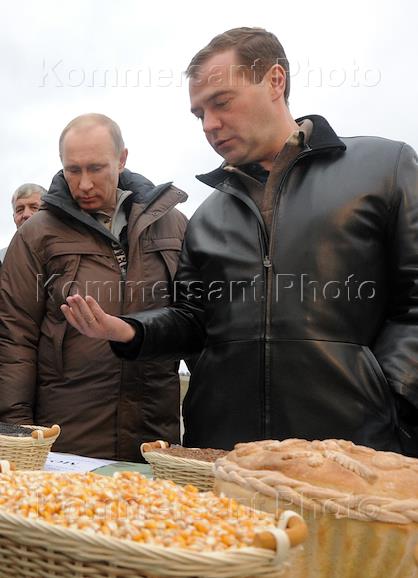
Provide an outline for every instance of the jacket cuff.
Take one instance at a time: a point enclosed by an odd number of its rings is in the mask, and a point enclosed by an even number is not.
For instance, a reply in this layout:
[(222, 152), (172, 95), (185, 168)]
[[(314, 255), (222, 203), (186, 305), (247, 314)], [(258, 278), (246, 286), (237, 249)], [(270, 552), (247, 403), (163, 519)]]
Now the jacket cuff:
[(141, 323), (134, 320), (121, 317), (125, 322), (129, 324), (133, 327), (135, 331), (135, 335), (133, 339), (126, 343), (114, 341), (109, 341), (109, 344), (113, 352), (117, 357), (129, 360), (134, 360), (140, 355), (141, 347), (143, 343), (144, 339), (144, 330)]

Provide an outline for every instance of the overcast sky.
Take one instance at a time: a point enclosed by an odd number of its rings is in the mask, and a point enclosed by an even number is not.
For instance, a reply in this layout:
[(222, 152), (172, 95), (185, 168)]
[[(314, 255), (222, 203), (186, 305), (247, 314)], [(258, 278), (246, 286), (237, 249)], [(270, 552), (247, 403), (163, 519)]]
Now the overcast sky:
[(189, 193), (189, 200), (181, 209), (189, 216), (209, 193), (209, 189), (195, 180), (193, 175), (214, 169), (221, 161), (205, 141), (199, 122), (189, 112), (187, 84), (182, 74), (192, 56), (217, 33), (236, 26), (262, 26), (274, 32), (284, 45), (291, 67), (290, 109), (294, 117), (315, 113), (326, 116), (340, 136), (371, 134), (406, 141), (418, 149), (417, 6), (413, 0), (353, 0), (343, 3), (332, 0), (300, 1), (264, 0), (212, 0), (205, 2), (181, 0), (142, 1), (138, 0), (2, 0), (0, 60), (2, 76), (0, 109), (2, 133), (0, 143), (1, 165), (0, 246), (6, 245), (15, 231), (9, 197), (22, 182), (36, 182), (48, 188), (52, 177), (60, 168), (57, 143), (61, 129), (74, 117), (85, 112), (101, 112), (115, 119), (121, 127), (129, 153), (127, 167), (146, 176), (157, 183), (173, 180)]

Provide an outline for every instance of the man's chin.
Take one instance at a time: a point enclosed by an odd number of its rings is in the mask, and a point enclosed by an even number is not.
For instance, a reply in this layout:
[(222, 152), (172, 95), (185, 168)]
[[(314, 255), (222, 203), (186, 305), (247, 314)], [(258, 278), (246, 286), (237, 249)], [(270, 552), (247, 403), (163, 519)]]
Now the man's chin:
[(241, 155), (235, 153), (231, 151), (230, 153), (225, 153), (224, 151), (222, 155), (219, 151), (218, 153), (224, 160), (227, 164), (232, 165), (238, 165), (243, 164), (241, 161)]
[(88, 202), (84, 201), (78, 201), (78, 206), (86, 212), (93, 212), (97, 211), (101, 208), (97, 206), (97, 202), (95, 201)]
[(251, 155), (246, 154), (245, 151), (239, 151), (230, 149), (232, 150), (223, 150), (222, 153), (220, 151), (216, 151), (224, 160), (228, 165), (238, 166), (246, 164), (253, 161), (247, 157), (251, 157)]

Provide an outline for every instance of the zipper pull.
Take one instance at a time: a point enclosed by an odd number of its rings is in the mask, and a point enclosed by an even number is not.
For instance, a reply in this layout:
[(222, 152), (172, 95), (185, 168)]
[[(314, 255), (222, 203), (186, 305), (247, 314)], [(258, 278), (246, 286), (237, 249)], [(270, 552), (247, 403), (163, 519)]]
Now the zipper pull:
[(272, 264), (269, 256), (267, 255), (266, 255), (263, 260), (263, 263), (264, 267), (269, 268), (273, 265)]

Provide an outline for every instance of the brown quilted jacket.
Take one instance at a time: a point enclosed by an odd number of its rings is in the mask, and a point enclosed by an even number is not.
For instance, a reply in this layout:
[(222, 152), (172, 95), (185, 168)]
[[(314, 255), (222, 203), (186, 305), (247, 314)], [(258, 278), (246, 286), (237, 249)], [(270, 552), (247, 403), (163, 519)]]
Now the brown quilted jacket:
[(61, 436), (54, 445), (54, 450), (96, 457), (138, 461), (138, 447), (141, 442), (160, 438), (176, 442), (179, 438), (179, 385), (176, 362), (124, 362), (112, 354), (108, 342), (86, 338), (67, 324), (59, 307), (70, 293), (90, 294), (97, 299), (106, 312), (117, 315), (170, 305), (172, 285), (187, 220), (174, 206), (188, 197), (170, 184), (157, 187), (139, 175), (123, 171), (119, 188), (135, 191), (126, 200), (128, 256), (128, 269), (124, 280), (112, 247), (114, 236), (91, 216), (81, 211), (71, 197), (61, 171), (54, 179), (42, 209), (18, 230), (9, 248), (1, 273), (0, 306), (0, 420), (17, 423), (47, 425), (58, 423), (62, 428)]

